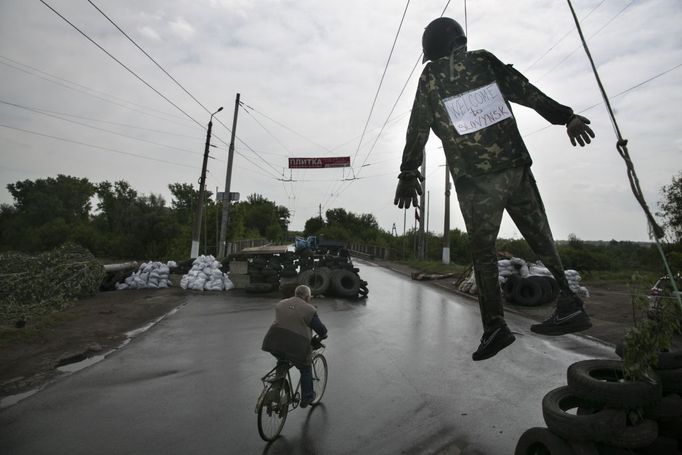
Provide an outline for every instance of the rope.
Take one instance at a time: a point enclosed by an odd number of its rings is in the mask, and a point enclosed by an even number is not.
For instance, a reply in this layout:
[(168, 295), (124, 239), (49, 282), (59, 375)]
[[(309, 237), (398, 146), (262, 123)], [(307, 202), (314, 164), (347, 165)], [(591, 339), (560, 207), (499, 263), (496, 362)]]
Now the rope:
[(618, 140), (616, 147), (626, 164), (628, 178), (631, 188), (636, 199), (644, 211), (653, 235), (656, 244), (673, 288), (680, 311), (682, 311), (682, 297), (680, 294), (666, 258), (659, 241), (664, 235), (664, 231), (658, 224), (651, 213), (642, 193), (634, 167), (627, 148), (627, 140), (622, 137), (621, 133), (608, 97), (600, 78), (584, 36), (578, 19), (572, 4), (571, 0), (567, 0), (570, 9), (573, 17), (582, 43), (588, 58), (607, 109)]

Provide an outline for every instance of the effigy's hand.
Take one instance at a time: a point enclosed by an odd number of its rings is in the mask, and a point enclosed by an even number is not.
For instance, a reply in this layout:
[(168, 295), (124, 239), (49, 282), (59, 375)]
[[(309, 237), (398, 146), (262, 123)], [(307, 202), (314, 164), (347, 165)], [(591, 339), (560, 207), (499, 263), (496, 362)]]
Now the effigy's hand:
[(398, 205), (399, 208), (410, 208), (411, 203), (414, 207), (418, 207), (418, 196), (422, 194), (421, 182), (424, 178), (418, 170), (412, 170), (408, 171), (402, 171), (398, 177), (399, 181), (396, 190), (394, 201), (394, 205)]
[(590, 140), (596, 136), (589, 126), (590, 122), (588, 118), (578, 115), (573, 115), (566, 125), (568, 135), (573, 146), (576, 146), (576, 141), (581, 147), (592, 142)]

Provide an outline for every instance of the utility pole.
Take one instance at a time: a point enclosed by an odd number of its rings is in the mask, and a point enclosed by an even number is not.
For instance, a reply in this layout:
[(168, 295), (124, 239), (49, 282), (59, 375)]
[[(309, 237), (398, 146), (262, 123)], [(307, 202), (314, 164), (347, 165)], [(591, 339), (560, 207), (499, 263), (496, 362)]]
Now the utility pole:
[(449, 169), (447, 165), (445, 167), (445, 197), (444, 220), (443, 248), (442, 253), (442, 264), (450, 264), (450, 188)]
[(426, 154), (424, 153), (423, 161), (421, 168), (421, 172), (425, 179), (422, 183), (422, 193), (420, 196), (420, 203), (419, 210), (420, 214), (419, 219), (419, 225), (417, 249), (417, 255), (418, 259), (423, 260), (425, 259), (425, 233), (424, 229), (425, 219), (425, 213), (424, 209), (426, 204), (425, 203), (426, 195), (425, 197), (426, 179)]
[(240, 95), (238, 92), (236, 95), (232, 129), (228, 155), (228, 163), (227, 167), (224, 193), (219, 247), (218, 258), (223, 258), (225, 255), (226, 243), (225, 243), (227, 227), (229, 219), (230, 197), (230, 190), (231, 176), (233, 163), (234, 149), (238, 112), (240, 101)]
[(216, 257), (217, 257), (219, 250), (219, 216), (218, 199), (217, 199), (219, 188), (220, 187), (216, 186), (216, 194), (215, 192), (216, 198), (216, 228), (215, 232), (216, 244), (216, 248), (215, 253)]
[(201, 231), (205, 189), (205, 184), (207, 165), (207, 161), (209, 153), (212, 127), (212, 119), (214, 115), (221, 111), (224, 107), (220, 107), (217, 111), (210, 115), (210, 119), (208, 124), (205, 148), (203, 159), (202, 170), (200, 180), (200, 186), (197, 205), (195, 215), (194, 223), (192, 231), (192, 240), (190, 257), (195, 258), (199, 256), (199, 251)]
[(428, 236), (429, 230), (429, 225), (430, 205), (430, 191), (427, 191), (427, 195), (426, 214), (426, 233)]
[(321, 204), (319, 204), (319, 218), (322, 219), (322, 217)]

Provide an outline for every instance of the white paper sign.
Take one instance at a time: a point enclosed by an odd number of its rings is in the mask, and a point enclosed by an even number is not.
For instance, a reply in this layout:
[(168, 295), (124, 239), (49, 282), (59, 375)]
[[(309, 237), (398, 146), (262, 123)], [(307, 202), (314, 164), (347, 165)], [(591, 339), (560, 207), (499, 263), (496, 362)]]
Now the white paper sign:
[(513, 117), (506, 103), (496, 82), (490, 84), (443, 100), (444, 104), (449, 115), (452, 123), (459, 134), (463, 135), (471, 133), (487, 127), (508, 118)]

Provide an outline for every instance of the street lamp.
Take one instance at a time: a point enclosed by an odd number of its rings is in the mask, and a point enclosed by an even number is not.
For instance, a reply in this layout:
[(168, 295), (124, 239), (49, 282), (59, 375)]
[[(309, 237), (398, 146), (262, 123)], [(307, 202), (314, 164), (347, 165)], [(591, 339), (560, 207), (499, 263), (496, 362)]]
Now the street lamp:
[(211, 114), (208, 124), (205, 148), (203, 159), (202, 170), (200, 180), (200, 187), (194, 223), (192, 231), (192, 240), (190, 257), (194, 258), (198, 257), (199, 251), (201, 226), (205, 188), (205, 181), (208, 155), (209, 155), (211, 133), (212, 129), (212, 120), (214, 115), (223, 110), (222, 105), (218, 110)]

